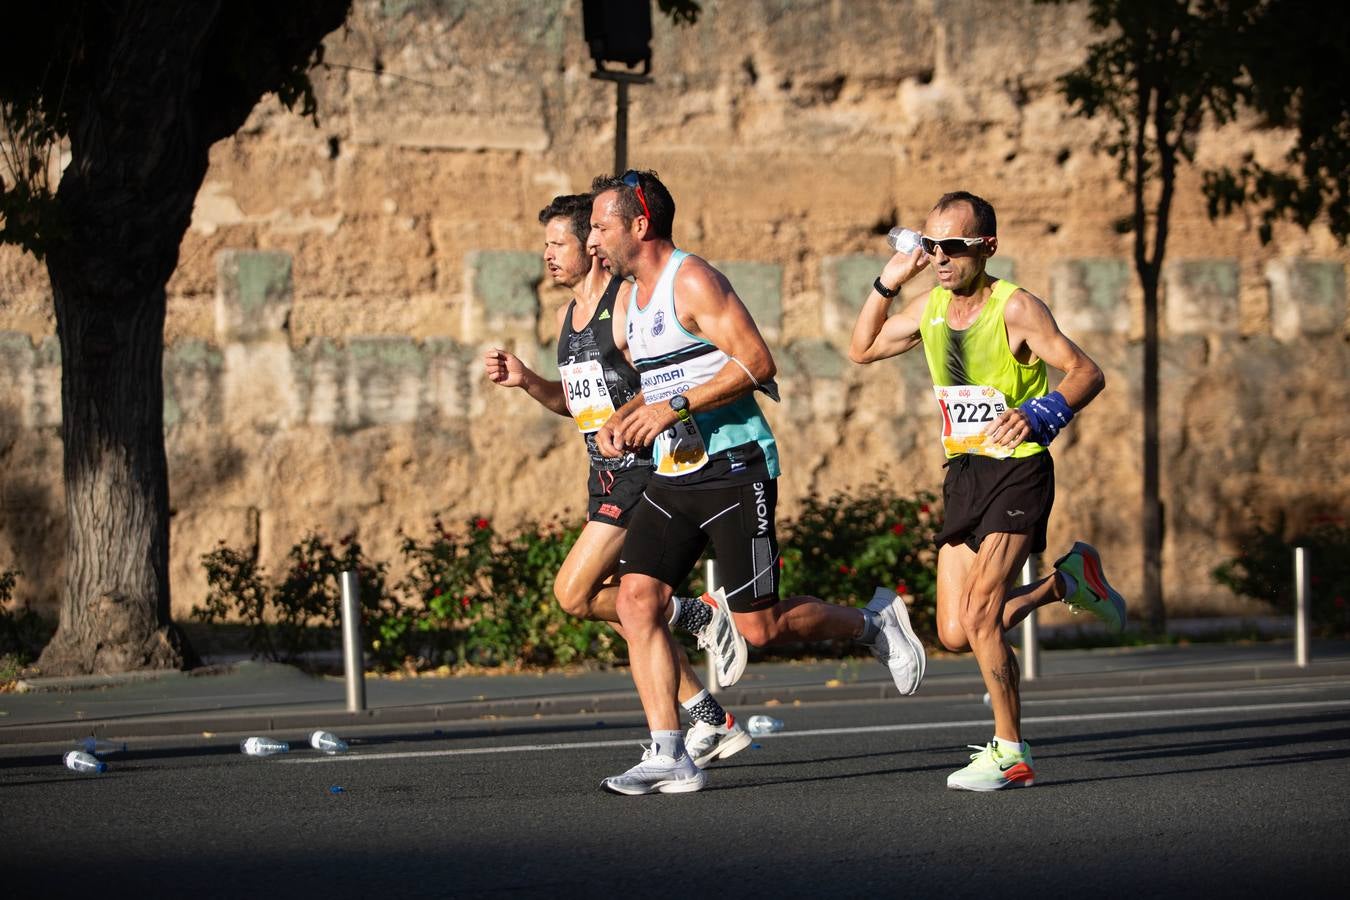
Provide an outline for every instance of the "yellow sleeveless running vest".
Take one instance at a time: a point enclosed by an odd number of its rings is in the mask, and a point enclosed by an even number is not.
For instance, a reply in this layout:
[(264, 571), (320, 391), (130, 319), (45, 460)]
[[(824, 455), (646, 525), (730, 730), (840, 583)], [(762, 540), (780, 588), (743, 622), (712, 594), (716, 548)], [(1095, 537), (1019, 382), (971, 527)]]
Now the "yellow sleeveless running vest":
[[(1019, 287), (1006, 280), (997, 280), (988, 299), (974, 322), (966, 329), (957, 332), (947, 325), (946, 314), (953, 297), (951, 291), (936, 285), (930, 293), (919, 326), (926, 359), (935, 388), (966, 385), (993, 388), (1004, 396), (1008, 407), (1016, 407), (1031, 398), (1045, 395), (1048, 391), (1047, 369), (1043, 360), (1036, 358), (1029, 364), (1023, 364), (1014, 357), (1009, 346), (1004, 316), (1006, 301)], [(1012, 451), (1011, 458), (1024, 458), (1046, 451), (1043, 445), (1025, 441)], [(947, 458), (959, 457), (963, 452), (953, 450), (953, 444), (943, 439)], [(946, 430), (949, 414), (948, 406), (939, 400)], [(990, 419), (993, 411), (986, 409), (981, 413)]]

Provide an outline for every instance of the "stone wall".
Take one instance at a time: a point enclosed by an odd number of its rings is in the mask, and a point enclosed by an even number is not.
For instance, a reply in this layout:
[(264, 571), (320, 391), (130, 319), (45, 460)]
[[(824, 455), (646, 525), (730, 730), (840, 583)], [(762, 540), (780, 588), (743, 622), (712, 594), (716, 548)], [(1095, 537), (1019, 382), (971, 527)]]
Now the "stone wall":
[[(481, 378), (481, 350), (506, 345), (548, 371), (559, 290), (543, 284), (536, 213), (556, 193), (580, 191), (612, 164), (614, 86), (590, 78), (577, 1), (387, 0), (357, 3), (349, 28), (331, 37), (319, 87), (319, 128), (265, 102), (238, 136), (217, 145), (169, 293), (165, 420), (171, 479), (174, 608), (181, 614), (202, 598), (201, 556), (220, 540), (253, 546), (272, 567), (307, 530), (357, 531), (373, 553), (394, 556), (398, 529), (420, 530), (435, 512), (503, 520), (577, 518), (584, 506), (581, 446), (567, 422)], [(917, 354), (860, 369), (843, 354), (856, 309), (884, 259), (881, 235), (896, 221), (917, 225), (941, 191), (962, 187), (987, 196), (999, 210), (1001, 251), (992, 268), (1047, 299), (1067, 332), (1106, 368), (1109, 388), (1055, 445), (1061, 489), (1051, 533), (1052, 551), (1078, 536), (1097, 542), (1126, 594), (1139, 588), (1140, 302), (1122, 218), (1130, 209), (1111, 162), (1091, 150), (1101, 127), (1068, 116), (1053, 79), (1078, 60), (1091, 37), (1077, 9), (1012, 1), (704, 2), (705, 18), (691, 30), (656, 21), (654, 83), (631, 90), (630, 163), (658, 171), (677, 197), (676, 241), (726, 270), (770, 340), (779, 364), (785, 402), (769, 410), (785, 458), (784, 505), (883, 476), (905, 491), (938, 487), (941, 461), (925, 368)], [(1173, 612), (1244, 609), (1206, 576), (1256, 519), (1285, 515), (1293, 528), (1319, 515), (1343, 515), (1350, 499), (1350, 437), (1334, 412), (1347, 387), (1346, 255), (1324, 229), (1277, 229), (1275, 243), (1262, 247), (1249, 218), (1206, 219), (1195, 168), (1183, 168), (1164, 282), (1163, 400), (1167, 594)], [(0, 247), (0, 563), (24, 569), (19, 596), (51, 609), (59, 586), (62, 527), (59, 360), (46, 276), (32, 259)], [(1284, 137), (1235, 126), (1201, 140), (1197, 162), (1208, 166), (1249, 150), (1268, 162), (1279, 157)]]

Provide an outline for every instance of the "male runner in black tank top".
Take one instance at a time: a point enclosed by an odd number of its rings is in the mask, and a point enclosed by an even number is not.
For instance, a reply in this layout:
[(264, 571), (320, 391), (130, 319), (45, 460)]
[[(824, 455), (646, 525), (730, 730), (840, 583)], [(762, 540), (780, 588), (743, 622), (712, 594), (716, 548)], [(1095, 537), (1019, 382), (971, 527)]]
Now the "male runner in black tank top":
[[(583, 435), (590, 459), (588, 521), (554, 580), (554, 593), (565, 611), (580, 618), (608, 622), (622, 635), (615, 604), (618, 588), (615, 574), (630, 515), (641, 498), (653, 468), (650, 448), (615, 459), (604, 457), (595, 445), (595, 433), (611, 411), (639, 394), (640, 378), (626, 355), (626, 304), (614, 302), (624, 281), (608, 274), (585, 248), (590, 228), (591, 198), (588, 194), (559, 196), (538, 216), (545, 229), (544, 263), (551, 279), (573, 291), (573, 301), (558, 311), (560, 381), (545, 380), (509, 352), (493, 348), (484, 356), (487, 378), (504, 387), (519, 387), (552, 412), (574, 419)], [(685, 740), (691, 756), (699, 766), (730, 756), (749, 745), (750, 737), (704, 688), (686, 657), (681, 653), (679, 697), (693, 723)], [(694, 598), (672, 598), (668, 621), (695, 635), (712, 653), (725, 646), (745, 655), (744, 642), (724, 640), (735, 627), (725, 611)]]

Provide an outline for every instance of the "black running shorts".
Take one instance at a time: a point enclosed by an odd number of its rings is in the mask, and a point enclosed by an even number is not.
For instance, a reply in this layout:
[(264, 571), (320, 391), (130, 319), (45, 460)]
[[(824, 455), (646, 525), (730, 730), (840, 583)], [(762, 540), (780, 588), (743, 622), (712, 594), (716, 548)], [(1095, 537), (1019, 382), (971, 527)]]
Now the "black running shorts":
[(618, 573), (649, 575), (674, 588), (681, 584), (697, 563), (707, 544), (711, 542), (716, 560), (717, 583), (725, 589), (728, 607), (735, 612), (749, 612), (773, 606), (778, 600), (778, 546), (775, 527), (777, 484), (773, 479), (732, 486), (701, 488), (662, 485), (662, 478), (652, 478), (628, 526)]
[(634, 466), (628, 468), (609, 470), (599, 470), (591, 468), (587, 483), (589, 496), (587, 520), (626, 527), (653, 472), (652, 466)]
[(948, 544), (964, 543), (977, 553), (984, 536), (994, 533), (1031, 534), (1031, 553), (1043, 552), (1046, 547), (1046, 529), (1054, 498), (1054, 466), (1049, 452), (1042, 452), (1026, 458), (997, 459), (966, 454), (949, 460), (943, 486), (944, 524), (935, 541), (939, 547)]

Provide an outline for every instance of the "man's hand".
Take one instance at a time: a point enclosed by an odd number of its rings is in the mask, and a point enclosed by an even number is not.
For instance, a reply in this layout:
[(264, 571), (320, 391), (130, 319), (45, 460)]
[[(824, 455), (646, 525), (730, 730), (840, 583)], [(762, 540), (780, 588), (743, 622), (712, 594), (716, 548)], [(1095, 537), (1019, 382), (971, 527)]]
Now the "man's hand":
[(1029, 437), (1031, 430), (1030, 425), (1024, 413), (1019, 408), (1011, 408), (1002, 413), (985, 427), (984, 432), (990, 441), (996, 445), (1013, 449)]
[(507, 387), (520, 387), (524, 385), (526, 368), (516, 356), (506, 351), (494, 348), (486, 352), (484, 360), (486, 374), (489, 380), (499, 385)]
[(631, 450), (651, 446), (657, 436), (666, 430), (678, 420), (676, 413), (667, 403), (655, 403), (638, 408), (626, 416), (617, 433), (616, 441), (620, 446)]
[(595, 433), (596, 445), (602, 456), (613, 459), (620, 458), (626, 454), (617, 442), (616, 431), (623, 422), (616, 413)]
[(889, 289), (896, 289), (909, 281), (919, 272), (928, 266), (931, 258), (919, 247), (911, 252), (907, 253), (902, 251), (894, 254), (884, 267), (880, 275), (881, 282)]

